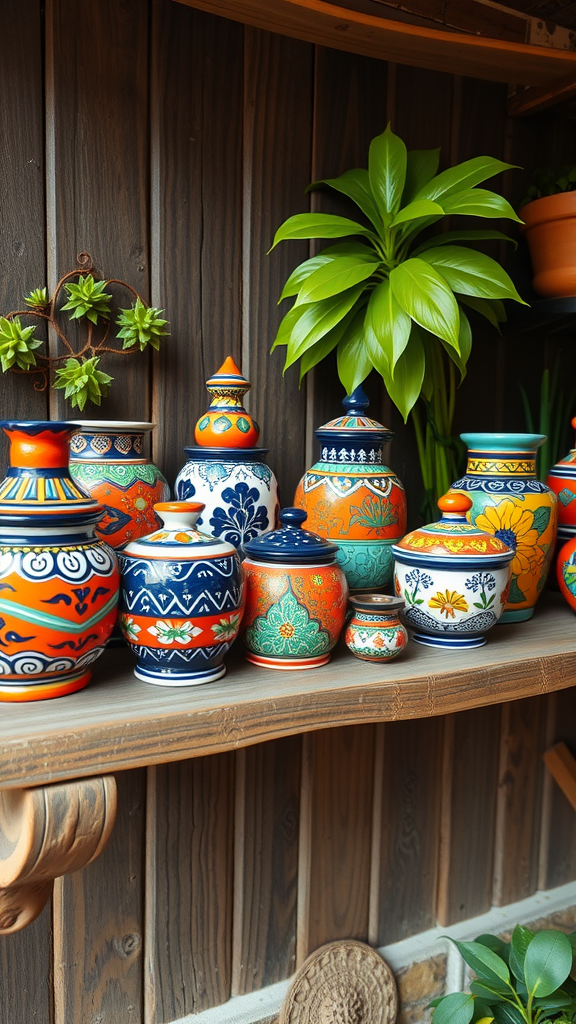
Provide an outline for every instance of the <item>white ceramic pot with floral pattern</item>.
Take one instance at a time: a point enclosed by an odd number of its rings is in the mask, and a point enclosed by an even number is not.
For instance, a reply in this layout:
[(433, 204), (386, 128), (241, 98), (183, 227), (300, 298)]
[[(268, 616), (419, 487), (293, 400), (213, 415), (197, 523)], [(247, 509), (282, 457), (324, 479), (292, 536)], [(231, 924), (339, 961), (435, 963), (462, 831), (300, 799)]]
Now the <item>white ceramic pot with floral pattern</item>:
[(466, 518), (472, 506), (472, 499), (466, 495), (453, 492), (440, 499), (438, 505), (443, 514), (440, 521), (412, 532), (393, 547), (395, 593), (404, 598), (403, 620), (413, 631), (413, 639), (424, 645), (449, 649), (475, 648), (486, 643), (486, 633), (501, 617), (508, 595), (513, 550), (500, 539), (470, 524)]

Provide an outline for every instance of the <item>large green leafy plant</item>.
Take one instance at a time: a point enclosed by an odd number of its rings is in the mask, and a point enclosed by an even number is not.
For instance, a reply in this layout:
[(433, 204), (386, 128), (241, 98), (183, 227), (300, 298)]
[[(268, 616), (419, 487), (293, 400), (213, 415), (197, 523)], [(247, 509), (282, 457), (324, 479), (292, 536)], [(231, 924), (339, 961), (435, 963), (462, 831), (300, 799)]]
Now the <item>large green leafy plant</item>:
[[(158, 349), (161, 337), (168, 335), (167, 322), (161, 315), (163, 311), (146, 305), (136, 291), (126, 282), (114, 279), (106, 281), (95, 278), (91, 256), (82, 252), (78, 257), (79, 266), (62, 277), (50, 298), (46, 287), (33, 289), (24, 299), (27, 309), (17, 310), (0, 317), (0, 368), (4, 371), (36, 375), (35, 388), (43, 390), (51, 383), (54, 388), (64, 390), (64, 396), (72, 406), (83, 410), (88, 401), (99, 406), (114, 378), (98, 367), (103, 354), (126, 354), (143, 350), (148, 346)], [(118, 309), (115, 321), (117, 339), (122, 341), (122, 348), (111, 345), (109, 339), (113, 315), (111, 307), (113, 295), (105, 290), (110, 285), (118, 285), (130, 292), (133, 300), (130, 307)], [(60, 314), (65, 311), (70, 321), (84, 322), (87, 334), (76, 349), (63, 329)], [(35, 337), (35, 331), (40, 324), (48, 325), (54, 333), (60, 351), (56, 354), (36, 351), (46, 346), (46, 339)], [(21, 316), (33, 319), (33, 325), (23, 326)], [(69, 301), (59, 304), (63, 292)]]
[[(388, 393), (405, 420), (412, 412), (425, 490), (433, 503), (457, 475), (455, 444), (451, 436), (457, 384), (463, 379), (473, 342), (467, 311), (471, 309), (485, 317), (496, 329), (505, 318), (503, 298), (522, 302), (510, 277), (494, 258), (460, 243), (507, 239), (499, 230), (462, 228), (420, 238), (422, 232), (446, 218), (462, 216), (520, 221), (507, 199), (478, 185), (512, 166), (492, 157), (479, 156), (438, 173), (440, 150), (407, 151), (404, 142), (388, 128), (369, 145), (368, 169), (352, 169), (338, 177), (315, 182), (310, 189), (327, 186), (345, 195), (359, 207), (360, 220), (322, 213), (304, 213), (289, 217), (277, 230), (272, 247), (287, 239), (348, 239), (331, 245), (298, 266), (288, 278), (280, 298), (296, 298), (281, 322), (273, 346), (286, 346), (285, 370), (300, 360), (300, 379), (336, 348), (339, 379), (350, 394), (374, 369), (382, 376)], [(416, 407), (420, 397), (424, 410)]]
[(482, 935), (474, 942), (454, 942), (460, 953), (477, 978), (470, 984), (470, 992), (457, 992), (434, 1000), (432, 1024), (489, 1024), (494, 1021), (498, 1024), (543, 1024), (547, 1021), (572, 1022), (576, 1019), (576, 983), (571, 976), (576, 935), (568, 935), (553, 929), (534, 932), (517, 924), (509, 944), (493, 935)]

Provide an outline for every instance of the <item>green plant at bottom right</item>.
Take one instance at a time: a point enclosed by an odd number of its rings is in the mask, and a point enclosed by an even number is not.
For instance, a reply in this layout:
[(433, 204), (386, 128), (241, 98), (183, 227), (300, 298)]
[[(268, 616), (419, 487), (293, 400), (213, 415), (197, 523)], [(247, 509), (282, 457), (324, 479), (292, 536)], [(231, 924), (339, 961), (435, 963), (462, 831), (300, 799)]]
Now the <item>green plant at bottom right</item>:
[(568, 935), (553, 928), (536, 932), (517, 924), (509, 943), (493, 935), (483, 935), (471, 943), (452, 940), (466, 963), (477, 976), (470, 985), (470, 992), (457, 992), (438, 998), (430, 1004), (433, 1008), (433, 1024), (491, 1024), (539, 1024), (546, 1021), (556, 1021), (562, 1024), (572, 1024), (576, 1018), (576, 981), (572, 978), (574, 949), (576, 945), (576, 933)]

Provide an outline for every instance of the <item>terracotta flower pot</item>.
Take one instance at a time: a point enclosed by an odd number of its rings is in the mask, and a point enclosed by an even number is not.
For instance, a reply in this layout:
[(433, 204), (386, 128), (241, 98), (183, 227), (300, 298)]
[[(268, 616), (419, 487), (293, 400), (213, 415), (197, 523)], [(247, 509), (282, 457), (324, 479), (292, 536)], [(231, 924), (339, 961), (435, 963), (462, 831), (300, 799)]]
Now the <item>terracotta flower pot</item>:
[(529, 203), (522, 208), (519, 213), (524, 222), (523, 228), (529, 247), (533, 270), (533, 287), (538, 294), (550, 298), (576, 295), (576, 192), (567, 192), (545, 197)]

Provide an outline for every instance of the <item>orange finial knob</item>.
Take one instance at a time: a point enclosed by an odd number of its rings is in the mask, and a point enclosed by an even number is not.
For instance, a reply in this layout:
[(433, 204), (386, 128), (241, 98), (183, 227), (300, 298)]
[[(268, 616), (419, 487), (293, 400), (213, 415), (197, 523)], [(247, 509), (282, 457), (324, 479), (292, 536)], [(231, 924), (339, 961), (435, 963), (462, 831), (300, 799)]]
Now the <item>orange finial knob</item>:
[(472, 499), (465, 493), (453, 491), (455, 492), (449, 492), (438, 500), (438, 506), (442, 513), (446, 513), (466, 515), (473, 505)]
[(572, 418), (571, 423), (572, 429), (573, 427), (576, 431), (576, 416)]
[(198, 420), (195, 430), (195, 439), (198, 446), (241, 449), (250, 448), (257, 444), (259, 435), (258, 425), (242, 404), (243, 397), (251, 387), (250, 382), (243, 375), (230, 355), (215, 374), (206, 381), (206, 387), (213, 399), (206, 414)]

